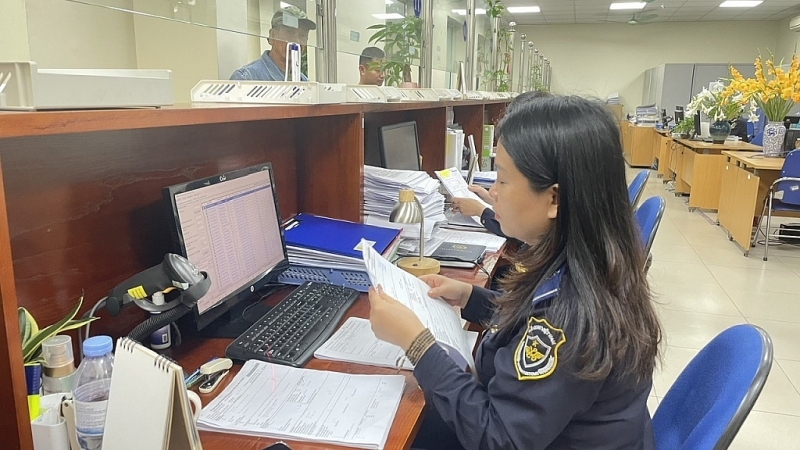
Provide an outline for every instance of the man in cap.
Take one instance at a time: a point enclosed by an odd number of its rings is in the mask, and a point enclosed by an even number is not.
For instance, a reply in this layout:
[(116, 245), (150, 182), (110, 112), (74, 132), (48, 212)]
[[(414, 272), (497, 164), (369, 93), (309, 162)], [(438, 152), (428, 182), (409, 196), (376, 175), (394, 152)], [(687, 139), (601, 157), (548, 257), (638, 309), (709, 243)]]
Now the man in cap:
[[(263, 53), (261, 58), (238, 69), (231, 75), (230, 80), (237, 80), (284, 81), (287, 62), (287, 42), (295, 42), (301, 46), (301, 52), (305, 51), (309, 32), (316, 29), (316, 24), (308, 18), (307, 14), (295, 6), (287, 6), (276, 11), (272, 18), (268, 41), (272, 47)], [(305, 75), (301, 73), (301, 81), (309, 81)]]

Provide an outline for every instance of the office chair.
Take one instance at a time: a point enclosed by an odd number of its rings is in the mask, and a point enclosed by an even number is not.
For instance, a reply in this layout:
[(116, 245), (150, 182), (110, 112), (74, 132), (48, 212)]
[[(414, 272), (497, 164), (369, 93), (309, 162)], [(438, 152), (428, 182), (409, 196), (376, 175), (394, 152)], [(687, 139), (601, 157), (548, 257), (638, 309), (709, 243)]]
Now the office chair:
[(635, 208), (643, 192), (647, 181), (649, 177), (650, 171), (648, 170), (642, 170), (637, 174), (631, 182), (628, 187), (628, 192), (630, 204)]
[(656, 449), (725, 450), (730, 445), (756, 401), (768, 377), (773, 357), (773, 346), (769, 335), (760, 327), (749, 324), (732, 326), (719, 334), (698, 353), (681, 373), (660, 403), (652, 419)]
[[(763, 260), (767, 262), (770, 237), (772, 211), (779, 211), (800, 212), (800, 150), (793, 150), (787, 154), (782, 166), (780, 177), (772, 183), (765, 199), (756, 230), (751, 241), (751, 246), (754, 246), (760, 233), (765, 235)], [(761, 231), (761, 226), (765, 212), (767, 217), (765, 230)], [(800, 238), (800, 236), (787, 235), (782, 237), (789, 239)]]
[(666, 201), (661, 197), (650, 197), (641, 203), (641, 204), (634, 212), (634, 218), (639, 228), (647, 260), (645, 266), (645, 272), (647, 272), (652, 262), (652, 256), (650, 252), (652, 245), (666, 206)]

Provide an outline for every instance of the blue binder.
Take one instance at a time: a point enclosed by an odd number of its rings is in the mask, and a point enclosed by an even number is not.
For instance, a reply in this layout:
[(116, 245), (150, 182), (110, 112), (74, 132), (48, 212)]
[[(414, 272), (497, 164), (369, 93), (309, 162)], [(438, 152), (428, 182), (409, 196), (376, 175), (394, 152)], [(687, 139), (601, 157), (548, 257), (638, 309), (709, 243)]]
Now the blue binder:
[(360, 259), (362, 255), (359, 245), (362, 238), (375, 243), (372, 247), (382, 255), (390, 245), (400, 234), (400, 230), (346, 221), (308, 214), (300, 213), (285, 223), (284, 235), (286, 246), (301, 247)]

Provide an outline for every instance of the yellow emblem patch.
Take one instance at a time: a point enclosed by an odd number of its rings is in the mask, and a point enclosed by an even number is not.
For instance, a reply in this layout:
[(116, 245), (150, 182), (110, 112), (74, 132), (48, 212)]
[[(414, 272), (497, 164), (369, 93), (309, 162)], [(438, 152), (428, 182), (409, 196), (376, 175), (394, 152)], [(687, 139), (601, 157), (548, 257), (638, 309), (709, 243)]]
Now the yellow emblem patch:
[(519, 380), (536, 380), (546, 378), (555, 371), (557, 364), (557, 350), (566, 341), (563, 330), (553, 327), (546, 320), (530, 317), (526, 331), (518, 345), (514, 354), (516, 371)]

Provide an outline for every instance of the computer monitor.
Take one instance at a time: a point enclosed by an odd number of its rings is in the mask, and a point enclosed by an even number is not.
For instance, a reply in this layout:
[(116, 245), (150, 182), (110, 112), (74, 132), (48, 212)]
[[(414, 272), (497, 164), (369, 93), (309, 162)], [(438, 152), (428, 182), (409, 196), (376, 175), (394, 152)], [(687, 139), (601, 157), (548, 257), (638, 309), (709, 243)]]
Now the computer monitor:
[(382, 162), (382, 167), (390, 169), (413, 170), (420, 170), (419, 148), (416, 122), (412, 121), (389, 125), (380, 127), (380, 146)]
[(676, 106), (674, 114), (675, 114), (675, 120), (674, 122), (676, 126), (679, 123), (684, 120), (684, 111), (683, 107), (677, 106)]
[(699, 113), (694, 115), (694, 133), (695, 137), (699, 137), (702, 136), (702, 132), (700, 115)]
[[(174, 238), (178, 251), (201, 270), (208, 272), (212, 283), (211, 287), (184, 320), (189, 330), (198, 332), (208, 327), (204, 334), (236, 337), (247, 329), (251, 323), (243, 322), (241, 312), (233, 309), (254, 293), (277, 278), (289, 265), (280, 219), (272, 167), (266, 163), (164, 188), (163, 192), (174, 217)], [(230, 312), (228, 321), (220, 317)], [(218, 318), (214, 326), (208, 326)]]

